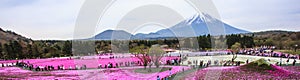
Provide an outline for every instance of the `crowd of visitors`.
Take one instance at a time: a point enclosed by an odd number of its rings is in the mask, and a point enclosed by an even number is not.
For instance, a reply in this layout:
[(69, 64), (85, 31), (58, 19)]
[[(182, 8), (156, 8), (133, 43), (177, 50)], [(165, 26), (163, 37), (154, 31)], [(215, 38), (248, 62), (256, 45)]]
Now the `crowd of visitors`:
[(182, 61), (180, 60), (176, 58), (176, 59), (167, 60), (166, 63), (168, 65), (180, 65), (178, 64)]
[(188, 61), (188, 65), (189, 65), (195, 68), (197, 67), (202, 68), (202, 67), (217, 66), (240, 66), (241, 65), (241, 61), (237, 61), (233, 62), (231, 60), (225, 61), (227, 60), (220, 60), (222, 61), (217, 60), (211, 61), (213, 60), (206, 60), (208, 61), (200, 60), (191, 60), (193, 61)]
[(276, 52), (274, 51), (275, 47), (273, 46), (264, 46), (257, 48), (253, 48), (243, 49), (238, 52), (238, 54), (250, 55), (257, 56), (272, 57), (278, 57), (285, 58), (296, 59), (300, 59), (300, 54), (298, 55), (294, 55), (286, 53), (278, 52)]
[[(23, 62), (17, 61), (15, 66), (30, 70), (35, 71), (46, 71), (61, 70), (74, 70), (87, 69), (86, 65), (78, 66), (77, 64), (73, 69), (70, 65), (68, 68), (63, 65), (60, 65), (56, 66), (56, 69), (55, 66), (49, 65), (43, 66), (39, 66), (35, 65), (34, 67), (34, 65), (29, 63), (30, 62)], [(2, 67), (4, 67), (3, 65)]]

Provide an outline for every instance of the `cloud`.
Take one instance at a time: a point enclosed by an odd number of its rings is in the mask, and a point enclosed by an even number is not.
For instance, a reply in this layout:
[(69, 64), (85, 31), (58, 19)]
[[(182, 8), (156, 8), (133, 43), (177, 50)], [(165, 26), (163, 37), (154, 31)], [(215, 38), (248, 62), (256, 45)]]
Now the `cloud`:
[[(83, 4), (84, 0), (28, 0), (24, 1), (14, 0), (1, 0), (0, 3), (2, 3), (0, 7), (0, 12), (1, 10), (0, 17), (1, 17), (0, 24), (1, 28), (12, 30), (25, 36), (30, 38), (37, 39), (72, 39), (73, 35), (75, 21), (80, 9), (81, 5)], [(174, 0), (164, 1), (159, 0), (145, 1), (140, 1), (130, 0), (126, 1), (120, 0), (109, 9), (108, 16), (106, 15), (104, 16), (108, 18), (103, 19), (103, 23), (99, 24), (101, 27), (96, 31), (101, 32), (108, 29), (112, 29), (116, 26), (117, 22), (116, 21), (132, 9), (140, 6), (152, 4), (158, 4), (165, 5), (170, 8), (174, 9), (180, 13), (186, 18), (195, 14), (195, 13), (190, 10), (194, 10), (187, 5), (188, 4), (183, 4), (184, 0), (172, 1)], [(151, 29), (148, 29), (148, 32), (152, 32)], [(145, 29), (142, 30), (146, 32)], [(132, 23), (127, 23), (130, 24)]]
[[(163, 6), (165, 6), (160, 8), (162, 8), (167, 7), (169, 12), (173, 11), (181, 15), (180, 17), (187, 18), (191, 17), (192, 16), (196, 13), (192, 7), (187, 3), (183, 0), (150, 0), (146, 1), (138, 0), (118, 0), (110, 6), (109, 7), (109, 8), (105, 13), (101, 20), (97, 29), (95, 30), (97, 31), (96, 34), (105, 31), (103, 30), (111, 29), (120, 28), (119, 22), (125, 19), (122, 18), (127, 18), (126, 24), (131, 24), (131, 25), (142, 22), (143, 20), (140, 19), (141, 17), (138, 18), (137, 16), (146, 16), (142, 18), (149, 18), (151, 12), (165, 14), (169, 13), (168, 12), (160, 11), (159, 9), (155, 9), (152, 7), (157, 7), (157, 5)], [(162, 28), (153, 28), (145, 26), (141, 26), (145, 28), (139, 30), (137, 32), (146, 33), (154, 32), (159, 30)], [(163, 18), (160, 20), (170, 19), (166, 22), (179, 22), (175, 20), (177, 19), (172, 19), (169, 17), (161, 17), (161, 15), (154, 15), (150, 17), (157, 17)], [(128, 32), (133, 33), (137, 33), (135, 32), (132, 32), (132, 29), (139, 27), (137, 26), (124, 26), (128, 28), (121, 28)], [(146, 6), (150, 6), (152, 9), (139, 10), (142, 12), (135, 12), (137, 8), (138, 9)], [(136, 15), (128, 17), (125, 17), (131, 14), (129, 13), (135, 13)], [(170, 26), (162, 26), (165, 28), (172, 27)], [(162, 21), (158, 23), (162, 23), (165, 21)], [(144, 11), (144, 14), (140, 14), (143, 13)]]
[(300, 11), (300, 6), (298, 6), (298, 3), (300, 3), (300, 1), (296, 0), (251, 0), (247, 1), (239, 0), (214, 0), (214, 2), (221, 16), (223, 21), (232, 25), (239, 28), (251, 31), (258, 32), (256, 31), (275, 30), (280, 30), (299, 31), (300, 29), (300, 22), (299, 24), (300, 19), (299, 15)]
[[(72, 39), (76, 18), (79, 12), (80, 8), (84, 1), (85, 0), (0, 0), (0, 27), (8, 30), (12, 30), (25, 36), (34, 39)], [(218, 10), (222, 20), (223, 21), (238, 28), (253, 31), (277, 30), (279, 29), (283, 30), (298, 31), (300, 30), (300, 11), (299, 0), (247, 0), (249, 1), (241, 0), (213, 0)], [(189, 5), (183, 4), (182, 5), (183, 1), (165, 0), (156, 0), (159, 2), (155, 2), (155, 0), (151, 0), (152, 2), (147, 3), (144, 1), (136, 1), (132, 0), (128, 1), (118, 0), (120, 4), (115, 4), (115, 6), (112, 6), (110, 12), (107, 12), (108, 16), (103, 22), (97, 32), (101, 32), (107, 29), (113, 29), (117, 23), (115, 21), (123, 15), (122, 13), (130, 12), (129, 8), (130, 9), (134, 9), (134, 7), (139, 6), (143, 4), (159, 4), (166, 5), (182, 14), (184, 18), (188, 18), (189, 16), (193, 16), (194, 13), (192, 9), (190, 9)], [(146, 27), (138, 32), (144, 32), (148, 31), (151, 27)], [(132, 5), (126, 7), (126, 3), (132, 3)], [(161, 29), (158, 28), (154, 30)]]
[(1, 19), (0, 20), (0, 24), (1, 28), (12, 30), (22, 34), (23, 35), (30, 38), (37, 39), (63, 39), (72, 38), (72, 34), (77, 14), (83, 1), (81, 0), (33, 0), (29, 2), (24, 1), (23, 3), (17, 1), (19, 1), (20, 0), (15, 0), (7, 2), (8, 1), (4, 0), (3, 4), (4, 3), (6, 3), (9, 5), (1, 6), (0, 11), (1, 11), (0, 15)]

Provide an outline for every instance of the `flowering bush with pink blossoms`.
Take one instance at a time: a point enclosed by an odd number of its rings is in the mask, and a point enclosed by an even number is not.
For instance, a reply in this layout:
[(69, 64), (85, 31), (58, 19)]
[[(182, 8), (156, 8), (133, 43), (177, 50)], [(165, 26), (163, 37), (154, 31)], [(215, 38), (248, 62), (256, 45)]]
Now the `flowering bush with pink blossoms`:
[[(298, 72), (290, 71), (289, 69), (287, 70), (281, 67), (275, 65), (269, 64), (265, 61), (266, 60), (261, 59), (260, 60), (252, 62), (248, 64), (240, 66), (235, 67), (231, 67), (225, 68), (224, 67), (208, 68), (199, 70), (189, 76), (186, 76), (185, 79), (199, 80), (208, 79), (213, 79), (214, 77), (218, 77), (218, 79), (233, 80), (246, 79), (251, 80), (256, 79), (254, 80), (261, 79), (281, 79), (300, 79), (300, 73)], [(209, 72), (215, 72), (213, 71), (218, 71), (222, 73), (218, 75), (208, 76), (206, 75), (209, 74)], [(299, 69), (299, 66), (296, 66), (292, 68), (298, 67), (295, 69)]]

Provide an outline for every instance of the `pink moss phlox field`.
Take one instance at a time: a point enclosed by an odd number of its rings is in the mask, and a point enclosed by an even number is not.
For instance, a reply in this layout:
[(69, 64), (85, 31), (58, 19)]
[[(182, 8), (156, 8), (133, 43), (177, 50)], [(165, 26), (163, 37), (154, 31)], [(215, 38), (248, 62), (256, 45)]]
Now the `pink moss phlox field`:
[[(98, 65), (100, 64), (104, 65), (109, 63), (113, 63), (114, 67), (116, 63), (131, 62), (139, 61), (139, 59), (135, 57), (126, 57), (122, 58), (85, 58), (81, 59), (59, 58), (37, 59), (33, 59), (15, 60), (0, 61), (1, 64), (14, 63), (18, 61), (21, 62), (28, 63), (34, 65), (35, 67), (38, 66), (42, 67), (47, 66), (54, 66), (55, 70), (57, 67), (62, 65), (67, 69), (71, 67), (74, 69), (76, 65), (83, 66), (81, 65), (85, 65), (89, 68), (93, 68), (91, 69), (83, 70), (65, 70), (43, 71), (32, 71), (24, 69), (20, 67), (0, 67), (0, 71), (1, 77), (0, 79), (16, 79), (16, 80), (20, 79), (41, 80), (58, 79), (67, 80), (86, 79), (99, 80), (97, 79), (104, 80), (116, 80), (114, 79), (123, 80), (137, 80), (135, 79), (142, 80), (155, 80), (158, 75), (162, 78), (170, 76), (168, 70), (163, 72), (151, 73), (147, 74), (139, 73), (134, 72), (135, 69), (139, 68), (143, 68), (143, 66), (136, 65), (132, 66), (126, 66), (119, 68), (107, 68), (97, 69)], [(172, 67), (171, 74), (175, 74), (179, 72), (184, 68), (186, 70), (190, 69), (188, 68), (190, 67), (182, 66), (161, 66), (164, 67)], [(161, 60), (163, 64), (166, 64), (166, 60), (179, 59), (178, 57), (163, 57)]]
[[(133, 62), (141, 61), (138, 58), (134, 57), (127, 57), (125, 58), (116, 58), (108, 59), (110, 58), (105, 58), (97, 59), (99, 58), (93, 59), (77, 59), (61, 58), (57, 58), (39, 59), (32, 59), (18, 60), (14, 60), (0, 61), (0, 64), (5, 63), (14, 63), (18, 61), (32, 64), (36, 67), (37, 66), (42, 66), (40, 67), (47, 66), (54, 66), (56, 70), (56, 66), (58, 66), (62, 65), (67, 68), (71, 67), (74, 68), (76, 67), (76, 65), (80, 66), (85, 65), (89, 68), (97, 68), (99, 65), (100, 64), (103, 66), (109, 63), (112, 63), (115, 67), (116, 65), (116, 63)], [(166, 60), (179, 59), (178, 57), (164, 57), (161, 59), (163, 62), (163, 64), (167, 63), (165, 62)]]
[[(102, 69), (98, 70), (93, 70), (95, 69), (89, 70), (67, 70), (49, 71), (39, 72), (24, 70), (20, 68), (14, 67), (8, 67), (0, 68), (0, 73), (3, 75), (0, 75), (4, 78), (0, 78), (1, 79), (17, 79), (15, 80), (22, 79), (39, 80), (60, 79), (67, 80), (88, 79), (93, 80), (97, 79), (106, 80), (116, 80), (114, 79), (121, 80), (156, 80), (156, 77), (159, 75), (161, 78), (170, 76), (168, 70), (166, 71), (161, 72), (144, 74), (140, 73), (136, 73), (132, 70), (139, 68), (143, 68), (142, 66), (138, 66), (136, 67), (130, 67), (121, 69), (121, 68)], [(190, 69), (189, 67), (181, 66), (163, 66), (166, 67), (172, 67), (171, 73), (174, 74), (175, 74), (181, 71), (183, 67), (186, 70)]]
[[(219, 77), (219, 79), (233, 80), (244, 79), (251, 79), (249, 80), (257, 79), (261, 80), (262, 79), (297, 79), (295, 80), (300, 79), (300, 74), (298, 71), (300, 70), (299, 66), (289, 67), (282, 67), (274, 65), (272, 65), (270, 66), (274, 69), (271, 70), (259, 71), (253, 71), (242, 69), (240, 68), (242, 67), (231, 67), (223, 68), (225, 67), (213, 68), (207, 68), (199, 70), (194, 73), (191, 73), (191, 75), (185, 77), (184, 79), (190, 80), (200, 80), (208, 78), (209, 79), (208, 75), (207, 77), (206, 75), (209, 69), (210, 70), (222, 70), (222, 73), (223, 74), (214, 76), (215, 77)], [(290, 70), (294, 70), (295, 69), (299, 70), (296, 72)], [(291, 69), (285, 69), (283, 68), (289, 68)]]

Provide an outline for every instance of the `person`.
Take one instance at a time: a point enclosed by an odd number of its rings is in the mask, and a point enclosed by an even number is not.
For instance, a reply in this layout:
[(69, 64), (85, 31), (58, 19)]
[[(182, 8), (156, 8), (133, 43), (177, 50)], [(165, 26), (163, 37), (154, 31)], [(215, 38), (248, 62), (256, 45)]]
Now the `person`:
[(249, 62), (248, 58), (246, 61), (246, 64), (250, 63)]
[(160, 80), (160, 78), (161, 77), (157, 76), (157, 80)]
[(80, 66), (79, 65), (75, 65), (76, 68), (74, 69), (79, 70), (80, 68)]
[(280, 60), (279, 65), (282, 66), (282, 58), (280, 58)]
[(102, 68), (102, 64), (99, 64), (98, 67), (98, 69), (101, 69)]
[(171, 69), (173, 68), (170, 68), (169, 71), (169, 76), (170, 78), (172, 74)]
[(65, 70), (65, 68), (62, 64), (62, 70)]
[(61, 70), (61, 67), (59, 66), (56, 67), (58, 68), (56, 69)]
[(51, 70), (54, 70), (54, 66), (50, 65), (52, 66), (50, 66)]
[(38, 71), (40, 71), (40, 69), (38, 65), (35, 70)]
[[(178, 59), (175, 59), (175, 64), (178, 65), (179, 63), (178, 64)], [(196, 63), (197, 65), (197, 60)]]
[(47, 64), (44, 68), (45, 71), (48, 71), (48, 67)]
[(107, 65), (107, 68), (111, 68), (111, 64), (109, 62)]
[(203, 61), (201, 59), (200, 63), (200, 67), (203, 67)]
[(207, 64), (208, 67), (211, 63), (211, 60), (209, 60)]
[(286, 65), (288, 65), (289, 61), (289, 57), (286, 62), (287, 62)]
[(216, 65), (218, 65), (218, 60), (215, 60), (214, 63)]
[(174, 65), (174, 62), (176, 61), (172, 60), (171, 61), (171, 65)]
[(294, 58), (293, 65), (294, 67), (296, 63), (296, 60)]
[(85, 69), (85, 65), (82, 65), (81, 68), (83, 71)]
[(113, 64), (114, 63), (110, 63), (112, 69), (114, 67)]
[(31, 66), (29, 66), (29, 70), (32, 70), (33, 67)]
[(69, 66), (69, 70), (72, 70), (72, 68), (73, 67)]
[(167, 78), (166, 76), (164, 80), (168, 80), (168, 76)]

